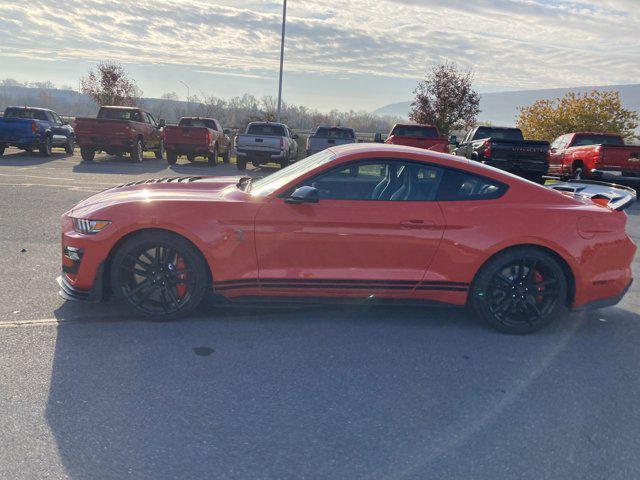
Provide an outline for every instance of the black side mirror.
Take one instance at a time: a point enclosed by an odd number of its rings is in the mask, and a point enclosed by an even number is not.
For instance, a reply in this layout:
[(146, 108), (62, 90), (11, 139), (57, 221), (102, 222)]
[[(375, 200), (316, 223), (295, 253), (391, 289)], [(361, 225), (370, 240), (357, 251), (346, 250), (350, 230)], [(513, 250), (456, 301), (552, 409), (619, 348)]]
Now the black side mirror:
[(374, 138), (374, 143), (385, 143), (383, 142), (382, 133), (377, 132), (379, 133), (375, 133)]
[(161, 128), (165, 127), (166, 125), (166, 121), (164, 119), (160, 119), (158, 122), (158, 127)]
[(303, 186), (296, 189), (289, 197), (285, 198), (285, 203), (291, 204), (314, 203), (319, 203), (319, 196), (318, 191), (315, 187), (309, 186)]

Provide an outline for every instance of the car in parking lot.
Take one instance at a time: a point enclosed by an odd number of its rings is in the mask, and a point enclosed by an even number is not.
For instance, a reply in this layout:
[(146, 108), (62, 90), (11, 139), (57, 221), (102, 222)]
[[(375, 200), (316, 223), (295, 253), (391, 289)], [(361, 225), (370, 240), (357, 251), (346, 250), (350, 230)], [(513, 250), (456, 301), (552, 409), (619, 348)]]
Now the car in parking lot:
[(269, 163), (277, 163), (283, 168), (296, 160), (298, 154), (297, 135), (292, 133), (287, 125), (281, 123), (267, 122), (253, 122), (248, 124), (245, 133), (237, 136), (235, 141), (237, 160), (237, 167), (240, 171), (245, 169), (248, 162), (256, 167)]
[(175, 164), (179, 155), (186, 155), (190, 162), (194, 162), (197, 156), (205, 156), (210, 166), (215, 166), (220, 155), (225, 163), (229, 163), (232, 146), (228, 135), (229, 130), (223, 129), (218, 119), (195, 117), (184, 117), (179, 120), (178, 125), (165, 126), (163, 130), (163, 141), (168, 163)]
[(402, 145), (431, 150), (444, 153), (448, 153), (449, 139), (441, 136), (438, 129), (435, 125), (395, 124), (384, 143), (389, 144)]
[(592, 191), (582, 196), (583, 185), (555, 191), (477, 162), (414, 148), (389, 145), (359, 144), (330, 148), (261, 179), (201, 177), (181, 177), (136, 181), (116, 186), (79, 203), (62, 216), (62, 259), (61, 294), (68, 299), (99, 301), (113, 295), (137, 313), (157, 319), (173, 319), (192, 313), (207, 293), (215, 293), (228, 301), (334, 301), (444, 304), (458, 306), (470, 305), (490, 325), (508, 333), (528, 333), (544, 327), (566, 308), (576, 310), (613, 305), (621, 299), (632, 282), (631, 264), (636, 248), (625, 232), (626, 214), (621, 210), (636, 198), (615, 192), (611, 197)]
[(110, 155), (122, 155), (128, 152), (132, 162), (142, 162), (144, 151), (153, 151), (157, 159), (162, 159), (164, 155), (164, 149), (162, 139), (162, 129), (166, 123), (161, 119), (158, 123), (150, 113), (136, 107), (112, 106), (101, 106), (96, 118), (80, 117), (75, 121), (76, 140), (81, 150), (81, 156), (84, 161), (93, 161), (96, 152), (103, 151)]
[(605, 178), (610, 176), (621, 177), (640, 177), (640, 145), (626, 145), (622, 135), (592, 132), (577, 132), (566, 134), (559, 137), (551, 144), (549, 173), (576, 178)]
[(306, 153), (309, 156), (324, 150), (327, 148), (339, 145), (356, 143), (356, 136), (355, 132), (352, 128), (332, 126), (319, 126), (312, 135), (307, 138)]
[(6, 147), (13, 146), (26, 151), (38, 150), (42, 156), (51, 156), (53, 147), (63, 147), (67, 154), (73, 154), (75, 143), (74, 129), (56, 113), (48, 109), (28, 107), (14, 107), (6, 107), (3, 115), (0, 119), (0, 156), (2, 156)]

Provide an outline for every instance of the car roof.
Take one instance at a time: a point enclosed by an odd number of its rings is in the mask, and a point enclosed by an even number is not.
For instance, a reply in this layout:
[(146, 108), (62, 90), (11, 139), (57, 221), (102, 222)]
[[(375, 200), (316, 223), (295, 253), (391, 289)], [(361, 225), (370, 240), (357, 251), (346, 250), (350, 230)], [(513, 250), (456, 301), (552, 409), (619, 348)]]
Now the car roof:
[(125, 106), (119, 106), (116, 105), (112, 106), (102, 106), (99, 108), (106, 109), (113, 109), (132, 110), (143, 110), (139, 107)]
[(43, 108), (27, 106), (22, 105), (24, 106), (9, 106), (5, 108), (7, 109), (11, 108), (20, 109), (25, 109), (41, 111), (52, 112), (52, 110)]

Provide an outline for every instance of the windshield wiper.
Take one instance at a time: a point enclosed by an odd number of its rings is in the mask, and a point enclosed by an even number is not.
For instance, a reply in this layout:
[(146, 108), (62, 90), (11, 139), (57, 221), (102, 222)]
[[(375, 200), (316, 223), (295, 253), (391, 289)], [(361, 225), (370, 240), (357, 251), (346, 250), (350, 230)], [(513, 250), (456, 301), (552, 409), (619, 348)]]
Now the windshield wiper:
[(236, 185), (236, 187), (243, 191), (248, 191), (248, 190), (253, 179), (250, 177), (243, 177), (242, 176)]

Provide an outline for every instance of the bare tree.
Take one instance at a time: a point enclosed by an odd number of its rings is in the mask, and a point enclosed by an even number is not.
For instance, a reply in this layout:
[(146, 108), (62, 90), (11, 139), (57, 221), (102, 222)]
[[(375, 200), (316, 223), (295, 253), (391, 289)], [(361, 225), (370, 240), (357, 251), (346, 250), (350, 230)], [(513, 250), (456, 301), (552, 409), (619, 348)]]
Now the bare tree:
[(435, 67), (429, 72), (424, 80), (420, 82), (414, 92), (416, 96), (412, 104), (409, 118), (416, 123), (436, 125), (442, 135), (448, 135), (450, 131), (469, 127), (475, 124), (477, 116), (480, 112), (480, 96), (472, 87), (473, 75), (469, 72), (461, 72), (453, 63), (445, 63)]

